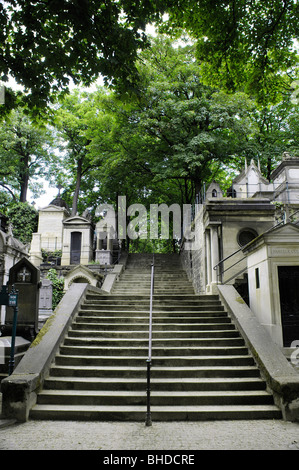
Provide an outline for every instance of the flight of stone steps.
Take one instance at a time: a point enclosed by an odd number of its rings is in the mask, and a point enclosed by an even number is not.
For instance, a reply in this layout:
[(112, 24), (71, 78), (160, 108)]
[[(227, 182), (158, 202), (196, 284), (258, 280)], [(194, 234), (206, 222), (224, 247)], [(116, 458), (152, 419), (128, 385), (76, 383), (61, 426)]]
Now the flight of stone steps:
[[(153, 327), (151, 385), (151, 416), (153, 421), (176, 420), (259, 419), (281, 418), (280, 410), (273, 404), (273, 398), (266, 390), (258, 370), (241, 337), (217, 297), (212, 295), (196, 295), (176, 255), (155, 255), (155, 288), (153, 306)], [(126, 269), (110, 295), (94, 294), (87, 296), (63, 343), (30, 415), (32, 419), (112, 420), (146, 421), (146, 360), (148, 355), (149, 305), (150, 282), (152, 255), (137, 255), (130, 255)]]

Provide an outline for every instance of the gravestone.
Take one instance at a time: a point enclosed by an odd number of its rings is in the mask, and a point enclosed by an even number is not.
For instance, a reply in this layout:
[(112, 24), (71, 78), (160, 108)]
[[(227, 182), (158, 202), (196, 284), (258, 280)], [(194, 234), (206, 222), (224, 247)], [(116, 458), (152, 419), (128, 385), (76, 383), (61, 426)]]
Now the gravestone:
[[(10, 269), (8, 283), (9, 290), (13, 285), (18, 292), (18, 308), (17, 331), (17, 335), (32, 341), (36, 335), (38, 331), (39, 294), (40, 286), (40, 271), (28, 259), (23, 258)], [(6, 308), (5, 325), (1, 328), (3, 333), (4, 334), (9, 335), (11, 331), (13, 322), (13, 310), (10, 306)]]
[(46, 321), (53, 312), (52, 307), (53, 287), (52, 282), (48, 279), (43, 279), (41, 283), (39, 299), (39, 328), (41, 328)]

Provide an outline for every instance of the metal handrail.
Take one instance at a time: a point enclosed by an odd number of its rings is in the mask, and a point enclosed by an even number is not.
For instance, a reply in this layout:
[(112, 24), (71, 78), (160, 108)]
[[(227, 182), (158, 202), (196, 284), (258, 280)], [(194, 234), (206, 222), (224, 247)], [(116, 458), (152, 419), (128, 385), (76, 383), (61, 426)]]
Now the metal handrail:
[[(266, 234), (274, 228), (286, 223), (286, 218), (284, 217), (282, 221), (274, 225), (250, 242), (234, 252), (225, 258), (224, 258), (220, 261), (213, 268), (213, 270), (217, 270), (217, 268), (220, 268), (223, 263), (241, 251), (262, 235)], [(245, 256), (231, 265), (227, 268), (217, 272), (217, 277), (222, 279), (223, 274), (245, 259), (247, 258), (246, 254)], [(298, 210), (289, 216), (289, 220), (293, 217), (298, 213), (299, 213), (299, 210)], [(237, 275), (238, 275), (247, 270), (247, 267), (238, 272)], [(234, 276), (225, 281), (225, 283), (229, 282), (236, 277)]]
[(146, 426), (152, 426), (151, 413), (150, 393), (151, 391), (151, 372), (152, 350), (152, 314), (153, 306), (154, 284), (154, 267), (155, 269), (154, 260), (154, 254), (153, 259), (151, 266), (151, 280), (150, 301), (149, 324), (149, 340), (148, 353), (148, 357), (146, 361), (147, 367), (147, 407), (146, 422)]
[[(213, 268), (213, 270), (215, 270), (225, 261), (229, 259), (235, 255), (236, 254), (243, 250), (254, 241), (256, 240), (263, 235), (267, 233), (274, 228), (275, 228), (286, 222), (284, 220), (271, 227), (261, 234), (239, 249), (232, 253), (228, 256), (219, 261)], [(228, 268), (224, 271), (222, 271), (222, 273), (228, 270), (236, 264), (246, 258), (246, 256)]]

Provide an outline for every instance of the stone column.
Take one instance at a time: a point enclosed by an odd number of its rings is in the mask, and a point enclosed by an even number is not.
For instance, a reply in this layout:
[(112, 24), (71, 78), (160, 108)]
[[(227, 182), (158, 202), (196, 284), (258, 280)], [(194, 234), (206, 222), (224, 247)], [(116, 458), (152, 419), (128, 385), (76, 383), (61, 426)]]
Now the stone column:
[(211, 270), (212, 276), (211, 274), (212, 280), (212, 284), (217, 284), (218, 282), (217, 273), (217, 269), (213, 269), (218, 263), (220, 259), (219, 258), (219, 252), (218, 231), (218, 226), (216, 225), (212, 225), (210, 229), (211, 239)]
[(37, 233), (32, 233), (32, 238), (30, 250), (30, 261), (37, 267), (39, 267), (43, 260), (41, 250), (41, 234)]
[(210, 285), (211, 283), (211, 246), (210, 231), (208, 228), (205, 233), (206, 245), (206, 254), (207, 266), (207, 270), (206, 285)]

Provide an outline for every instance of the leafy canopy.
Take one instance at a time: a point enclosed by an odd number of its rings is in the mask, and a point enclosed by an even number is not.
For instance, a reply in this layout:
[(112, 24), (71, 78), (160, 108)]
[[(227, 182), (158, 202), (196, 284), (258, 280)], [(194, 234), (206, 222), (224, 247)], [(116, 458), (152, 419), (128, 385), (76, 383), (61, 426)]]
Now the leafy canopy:
[(281, 93), (290, 88), (290, 84), (296, 77), (296, 65), (298, 68), (298, 51), (295, 46), (299, 31), (298, 21), (299, 9), (297, 0), (265, 0), (261, 1), (243, 0), (178, 0), (175, 5), (168, 9), (169, 19), (163, 29), (173, 34), (178, 34), (178, 28), (185, 29), (189, 35), (197, 41), (197, 58), (201, 61), (205, 77), (208, 82), (223, 86), (227, 89), (234, 91), (245, 91), (250, 95), (258, 98), (259, 102), (264, 103), (275, 102), (281, 99)]
[(164, 1), (150, 0), (134, 2), (126, 0), (109, 0), (105, 1), (91, 0), (53, 0), (49, 1), (39, 0), (8, 0), (0, 3), (0, 80), (6, 81), (10, 75), (24, 87), (27, 95), (26, 100), (32, 108), (45, 105), (53, 94), (67, 87), (72, 79), (75, 84), (82, 82), (87, 86), (101, 75), (107, 83), (119, 80), (129, 86), (130, 77), (134, 76), (137, 51), (145, 47), (147, 41), (144, 32), (146, 23), (156, 20), (164, 9)]
[(37, 197), (43, 191), (37, 180), (48, 175), (48, 164), (52, 157), (53, 150), (52, 145), (52, 137), (50, 131), (44, 127), (32, 122), (20, 107), (11, 111), (2, 123), (0, 130), (0, 187), (8, 191), (14, 199), (18, 199), (22, 202), (26, 202), (29, 187)]

